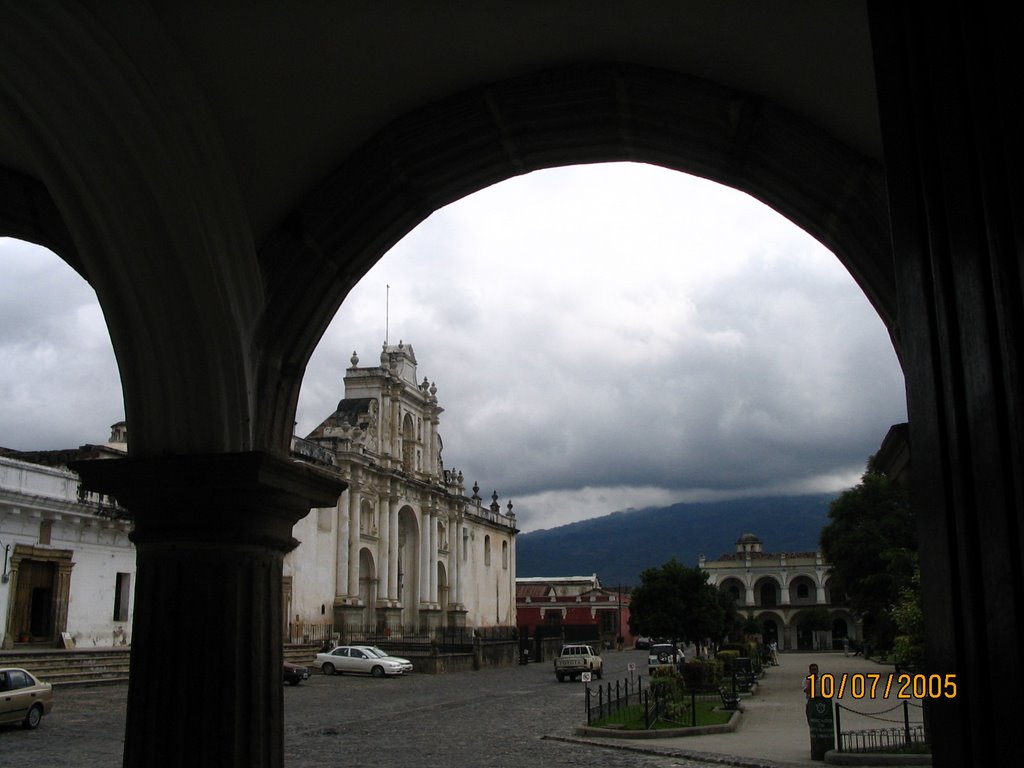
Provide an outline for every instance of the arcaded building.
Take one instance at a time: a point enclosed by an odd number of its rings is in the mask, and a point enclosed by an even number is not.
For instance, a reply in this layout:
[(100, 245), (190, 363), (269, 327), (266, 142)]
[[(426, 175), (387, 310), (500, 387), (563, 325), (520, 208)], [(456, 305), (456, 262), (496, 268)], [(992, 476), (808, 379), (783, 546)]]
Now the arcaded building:
[(362, 367), (355, 352), (344, 377), (344, 395), (333, 412), (303, 440), (293, 439), (293, 455), (343, 479), (348, 486), (334, 506), (317, 508), (295, 525), (293, 534), (301, 544), (285, 557), (283, 594), (286, 634), (295, 634), (295, 627), (332, 624), (335, 635), (382, 629), (416, 631), (441, 627), (515, 626), (515, 516), (511, 500), (502, 509), (494, 492), (486, 503), (475, 484), (468, 497), (462, 472), (444, 464), (437, 387), (425, 378), (418, 382), (416, 355), (411, 344), (384, 345), (376, 365)]
[[(830, 567), (820, 552), (764, 552), (762, 541), (753, 532), (739, 536), (733, 553), (726, 553), (711, 561), (700, 555), (698, 566), (709, 574), (708, 583), (731, 596), (741, 614), (757, 622), (765, 642), (777, 642), (780, 650), (817, 650), (842, 648), (844, 638), (854, 641), (861, 637), (861, 627), (847, 607), (832, 594), (829, 583)], [(830, 614), (831, 626), (829, 630), (814, 630), (806, 625), (807, 611), (817, 608), (825, 609)]]

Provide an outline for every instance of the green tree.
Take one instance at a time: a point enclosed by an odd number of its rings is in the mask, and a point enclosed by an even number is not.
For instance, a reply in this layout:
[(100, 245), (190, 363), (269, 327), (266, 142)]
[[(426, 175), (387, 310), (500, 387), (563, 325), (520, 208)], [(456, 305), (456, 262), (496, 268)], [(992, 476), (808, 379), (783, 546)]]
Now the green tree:
[(898, 631), (894, 645), (894, 653), (898, 662), (919, 668), (924, 662), (925, 641), (924, 618), (921, 603), (919, 567), (915, 567), (910, 583), (901, 590), (900, 599), (893, 610), (893, 617)]
[(831, 505), (829, 515), (830, 521), (821, 532), (820, 543), (823, 554), (831, 565), (831, 591), (836, 594), (845, 594), (851, 608), (863, 618), (870, 640), (876, 647), (891, 648), (896, 629), (892, 610), (900, 599), (902, 590), (910, 584), (914, 572), (917, 546), (916, 527), (906, 490), (890, 481), (883, 473), (873, 470), (871, 462), (858, 485), (841, 494)]
[(630, 628), (633, 634), (668, 638), (674, 641), (700, 641), (707, 637), (717, 640), (726, 630), (727, 610), (722, 602), (718, 591), (707, 583), (708, 574), (700, 569), (684, 566), (674, 558), (662, 566), (645, 570), (641, 575), (641, 584), (633, 590), (630, 603)]

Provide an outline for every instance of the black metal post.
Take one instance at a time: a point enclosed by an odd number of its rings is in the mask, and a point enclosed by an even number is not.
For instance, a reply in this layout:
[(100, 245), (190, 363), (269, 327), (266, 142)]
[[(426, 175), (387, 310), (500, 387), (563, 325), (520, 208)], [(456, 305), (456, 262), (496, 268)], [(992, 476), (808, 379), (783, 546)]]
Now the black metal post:
[(843, 751), (843, 743), (841, 727), (841, 720), (840, 711), (842, 708), (840, 704), (836, 703), (835, 710), (835, 725), (837, 737), (838, 749), (839, 753)]
[(587, 726), (591, 725), (591, 691), (588, 685), (585, 690), (585, 699), (587, 714)]
[(908, 744), (911, 742), (910, 728), (909, 723), (908, 704), (908, 700), (903, 700), (904, 727), (905, 743)]

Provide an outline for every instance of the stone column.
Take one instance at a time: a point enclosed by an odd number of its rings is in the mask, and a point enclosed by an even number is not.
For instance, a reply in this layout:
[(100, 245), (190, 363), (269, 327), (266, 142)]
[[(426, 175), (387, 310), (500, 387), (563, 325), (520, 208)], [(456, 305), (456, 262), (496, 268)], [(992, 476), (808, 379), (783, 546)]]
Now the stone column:
[(438, 547), (440, 543), (437, 536), (438, 510), (436, 506), (431, 506), (430, 510), (430, 538), (429, 581), (429, 602), (432, 604), (438, 604), (438, 584), (437, 579), (438, 565)]
[(779, 589), (780, 593), (779, 606), (787, 606), (791, 604), (790, 587), (783, 582)]
[(348, 558), (348, 588), (347, 597), (354, 598), (358, 596), (359, 584), (359, 546), (360, 524), (360, 508), (361, 494), (356, 484), (358, 475), (354, 468), (352, 476), (352, 484), (348, 490), (349, 499), (348, 512), (349, 527), (347, 544)]
[(429, 510), (425, 505), (421, 507), (420, 522), (420, 557), (419, 590), (419, 603), (425, 604), (430, 602), (430, 576), (429, 571), (431, 560), (430, 548), (431, 536), (430, 530), (431, 524), (431, 516)]
[(1018, 691), (1024, 682), (1020, 634), (1024, 621), (1021, 521), (1024, 517), (1024, 259), (1024, 194), (1020, 191), (1024, 170), (1024, 122), (1016, 106), (1024, 64), (1014, 7), (993, 4), (868, 2), (899, 304), (899, 347), (907, 384), (908, 417), (913, 466), (910, 489), (918, 527), (923, 609), (927, 642), (925, 671), (957, 677), (957, 697), (928, 699), (924, 704), (937, 765), (993, 765), (1010, 761), (1019, 750), (1020, 717), (1000, 693)]
[(348, 547), (349, 525), (348, 500), (349, 491), (347, 489), (340, 497), (336, 506), (337, 521), (336, 530), (336, 572), (335, 605), (344, 604), (344, 597), (349, 594), (348, 583)]
[[(124, 766), (167, 766), (187, 768), (197, 765), (276, 768), (283, 765), (283, 716), (281, 612), (282, 555), (297, 544), (291, 534), (293, 524), (315, 506), (332, 506), (345, 483), (307, 466), (261, 452), (143, 459), (96, 460), (72, 464), (88, 490), (110, 494), (134, 514), (137, 570), (124, 757)], [(199, 673), (197, 663), (217, 673)]]
[(465, 606), (464, 590), (463, 586), (466, 576), (466, 569), (462, 566), (462, 562), (466, 562), (471, 550), (468, 541), (464, 542), (462, 536), (462, 531), (464, 519), (461, 513), (458, 517), (458, 527), (457, 536), (459, 543), (459, 577), (456, 583), (456, 597), (457, 603), (461, 606)]
[(390, 495), (388, 508), (389, 524), (388, 546), (390, 554), (391, 567), (388, 574), (387, 593), (389, 601), (393, 604), (398, 601), (399, 539), (399, 525), (398, 521), (399, 503), (399, 497), (395, 495)]
[(388, 597), (389, 573), (392, 566), (390, 552), (390, 536), (389, 492), (383, 491), (378, 493), (377, 516), (378, 538), (378, 560), (377, 577), (378, 581), (377, 600), (387, 603)]
[(454, 515), (449, 518), (449, 540), (450, 546), (449, 569), (449, 607), (461, 607), (461, 554), (462, 550), (461, 533), (461, 520)]

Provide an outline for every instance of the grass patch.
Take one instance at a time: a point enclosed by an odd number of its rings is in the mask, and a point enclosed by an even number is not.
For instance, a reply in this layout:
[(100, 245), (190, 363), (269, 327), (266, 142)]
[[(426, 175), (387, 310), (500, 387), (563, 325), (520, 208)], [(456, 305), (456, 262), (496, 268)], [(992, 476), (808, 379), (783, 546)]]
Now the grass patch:
[[(593, 722), (592, 725), (598, 727), (614, 726), (626, 730), (645, 730), (643, 707), (634, 705), (623, 709), (609, 716)], [(712, 700), (697, 700), (696, 705), (696, 725), (701, 726), (723, 724), (729, 722), (733, 712), (714, 710), (719, 703)], [(686, 727), (693, 725), (688, 700), (684, 716), (676, 720), (664, 718), (660, 719), (653, 725), (653, 730)]]

